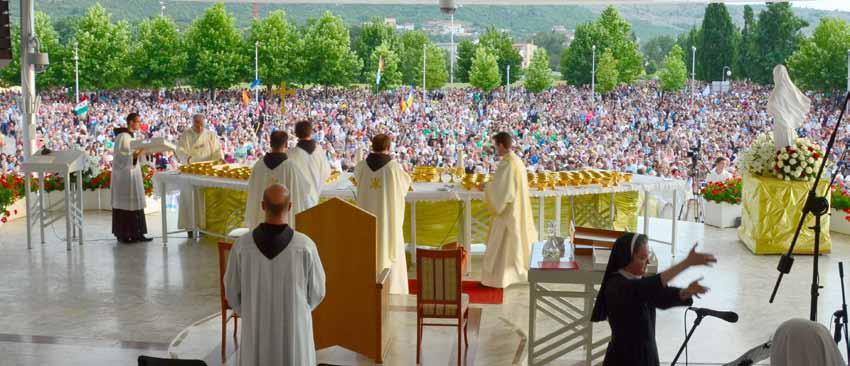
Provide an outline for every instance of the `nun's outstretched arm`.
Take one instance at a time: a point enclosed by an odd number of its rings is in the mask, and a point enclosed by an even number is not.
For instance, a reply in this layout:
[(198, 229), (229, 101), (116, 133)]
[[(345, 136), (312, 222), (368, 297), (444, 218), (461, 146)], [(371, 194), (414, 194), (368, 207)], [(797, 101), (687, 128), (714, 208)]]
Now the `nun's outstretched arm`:
[(662, 284), (665, 286), (674, 278), (688, 268), (695, 266), (711, 266), (718, 261), (717, 260), (714, 255), (711, 254), (696, 252), (696, 243), (689, 253), (686, 259), (676, 264), (664, 271), (660, 275)]

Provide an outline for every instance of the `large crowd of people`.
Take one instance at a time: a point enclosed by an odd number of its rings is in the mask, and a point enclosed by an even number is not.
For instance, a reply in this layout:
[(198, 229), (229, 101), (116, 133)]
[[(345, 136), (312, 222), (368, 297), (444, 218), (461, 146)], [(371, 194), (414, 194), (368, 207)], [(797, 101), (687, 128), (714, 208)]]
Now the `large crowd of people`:
[[(536, 95), (514, 88), (509, 95), (500, 89), (488, 95), (472, 89), (445, 89), (427, 93), (413, 92), (413, 104), (404, 111), (401, 104), (412, 92), (407, 88), (380, 94), (364, 89), (339, 89), (317, 88), (302, 89), (284, 99), (285, 109), (281, 108), (280, 97), (273, 94), (245, 104), (242, 90), (219, 91), (213, 100), (209, 92), (182, 90), (126, 90), (84, 94), (91, 106), (81, 118), (74, 115), (74, 94), (66, 90), (42, 92), (36, 133), (39, 146), (44, 145), (51, 149), (84, 148), (95, 165), (110, 167), (114, 128), (122, 125), (124, 116), (135, 111), (142, 117), (141, 134), (152, 137), (160, 136), (173, 141), (190, 126), (193, 114), (204, 113), (210, 129), (218, 133), (227, 162), (251, 163), (264, 154), (270, 132), (282, 128), (290, 132), (297, 120), (312, 119), (316, 125), (315, 140), (327, 151), (333, 169), (352, 170), (358, 151), (368, 151), (369, 137), (383, 132), (393, 136), (395, 157), (409, 170), (418, 165), (454, 166), (460, 150), (464, 151), (466, 169), (485, 172), (495, 170), (495, 157), (488, 139), (495, 131), (514, 131), (516, 150), (531, 171), (554, 171), (589, 167), (620, 170), (682, 179), (697, 175), (703, 180), (718, 157), (734, 160), (761, 133), (771, 130), (773, 123), (765, 108), (771, 88), (738, 82), (727, 91), (712, 93), (696, 88), (696, 92), (662, 93), (654, 81), (620, 88), (593, 101), (589, 89), (561, 85)], [(12, 90), (0, 94), (0, 133), (6, 146), (0, 147), (0, 169), (5, 172), (18, 171), (22, 156), (21, 115)], [(813, 108), (799, 133), (825, 143), (837, 115), (838, 97), (818, 94), (811, 96)], [(174, 157), (159, 160), (160, 168), (173, 168), (178, 163)], [(843, 151), (844, 141), (840, 139), (836, 151)], [(826, 125), (821, 124), (823, 117), (829, 117)]]

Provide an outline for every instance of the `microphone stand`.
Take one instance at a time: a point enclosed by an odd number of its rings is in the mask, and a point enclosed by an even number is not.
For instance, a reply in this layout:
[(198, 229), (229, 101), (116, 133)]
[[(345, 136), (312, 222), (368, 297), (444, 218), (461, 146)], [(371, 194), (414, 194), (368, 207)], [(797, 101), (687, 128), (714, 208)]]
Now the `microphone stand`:
[[(821, 226), (821, 217), (829, 212), (830, 203), (828, 197), (829, 191), (823, 196), (817, 196), (817, 188), (835, 142), (838, 131), (845, 112), (850, 101), (850, 91), (846, 96), (840, 113), (830, 137), (821, 163), (805, 203), (789, 249), (781, 258), (777, 267), (779, 274), (770, 298), (770, 303), (774, 302), (780, 284), (784, 275), (790, 273), (794, 260), (792, 254), (808, 214), (814, 214), (815, 222), (812, 228), (814, 232), (814, 242), (812, 284), (810, 290), (810, 321), (817, 322), (817, 301), (819, 294), (819, 289), (823, 287), (819, 285), (819, 271), (818, 266), (819, 258)], [(829, 116), (824, 116), (824, 126)]]
[[(843, 325), (844, 339), (846, 344), (847, 350), (847, 357), (850, 358), (850, 338), (848, 338), (848, 327), (850, 327), (850, 324), (848, 324), (848, 319), (850, 319), (850, 314), (848, 314), (848, 309), (846, 299), (844, 283), (844, 279), (843, 262), (839, 262), (839, 269), (840, 279), (842, 298), (842, 315), (844, 320)], [(836, 319), (836, 326), (839, 326), (838, 319)]]
[(675, 366), (677, 362), (684, 350), (698, 325), (700, 325), (702, 320), (705, 315), (700, 314), (696, 312), (697, 316), (693, 324), (680, 348), (670, 366)]

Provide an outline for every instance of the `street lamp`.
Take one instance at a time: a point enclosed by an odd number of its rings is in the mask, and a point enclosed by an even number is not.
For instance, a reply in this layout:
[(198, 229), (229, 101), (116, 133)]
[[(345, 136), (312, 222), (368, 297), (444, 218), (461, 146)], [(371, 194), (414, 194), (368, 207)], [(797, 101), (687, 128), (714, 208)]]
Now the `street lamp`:
[(253, 84), (257, 84), (255, 87), (255, 100), (258, 104), (259, 101), (259, 97), (258, 96), (259, 92), (259, 88), (258, 65), (258, 53), (259, 41), (255, 41), (255, 79)]
[(80, 99), (79, 96), (79, 70), (78, 63), (79, 59), (78, 52), (78, 42), (74, 41), (74, 52), (73, 59), (75, 63), (75, 98), (76, 104), (79, 104)]
[(731, 69), (728, 65), (723, 67), (722, 76), (722, 81), (720, 89), (721, 89), (721, 94), (723, 94), (724, 90), (724, 88), (726, 88), (727, 77), (731, 79)]
[(454, 0), (440, 0), (439, 2), (440, 10), (445, 14), (449, 14), (451, 19), (450, 40), (450, 83), (453, 84), (454, 82), (454, 74), (455, 52), (454, 34), (455, 30), (454, 19), (454, 14), (458, 6)]
[(595, 103), (595, 57), (596, 45), (592, 45), (592, 101), (594, 105)]
[(691, 49), (692, 51), (692, 57), (691, 78), (691, 103), (693, 103), (693, 99), (695, 84), (695, 53), (697, 49), (694, 45)]
[(848, 57), (847, 61), (848, 65), (847, 84), (847, 90), (849, 94), (850, 92), (850, 49), (848, 49), (847, 54), (848, 52)]

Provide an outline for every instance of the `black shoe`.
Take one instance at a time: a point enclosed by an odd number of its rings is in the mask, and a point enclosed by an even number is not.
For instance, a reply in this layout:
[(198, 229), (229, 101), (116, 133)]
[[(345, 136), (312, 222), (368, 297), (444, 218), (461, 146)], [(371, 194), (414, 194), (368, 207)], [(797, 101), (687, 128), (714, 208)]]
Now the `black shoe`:
[(135, 242), (149, 242), (153, 240), (152, 238), (148, 238), (148, 237), (143, 236), (141, 237), (136, 239)]
[(132, 239), (122, 238), (117, 238), (117, 241), (122, 244), (131, 244), (136, 242), (136, 241)]

